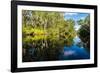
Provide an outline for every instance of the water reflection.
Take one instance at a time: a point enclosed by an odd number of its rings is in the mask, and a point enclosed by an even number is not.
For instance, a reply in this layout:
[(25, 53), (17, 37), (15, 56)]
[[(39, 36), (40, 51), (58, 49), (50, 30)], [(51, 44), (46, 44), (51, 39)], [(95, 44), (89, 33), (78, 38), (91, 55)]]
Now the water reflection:
[[(23, 54), (23, 60), (24, 62), (35, 61), (45, 61), (60, 60), (74, 60), (85, 59), (89, 59), (90, 57), (89, 52), (86, 51), (86, 48), (83, 47), (83, 44), (81, 40), (78, 36), (75, 36), (74, 40), (73, 38), (73, 44), (69, 46), (67, 45), (66, 44), (66, 40), (64, 39), (59, 38), (55, 37), (57, 38), (52, 38), (52, 40), (49, 36), (48, 39), (46, 36), (44, 40), (42, 36), (41, 35), (42, 39), (38, 38), (38, 40), (34, 40), (32, 45), (30, 45), (29, 49), (26, 49), (27, 53), (26, 52), (24, 56)], [(35, 37), (36, 39), (36, 36)]]

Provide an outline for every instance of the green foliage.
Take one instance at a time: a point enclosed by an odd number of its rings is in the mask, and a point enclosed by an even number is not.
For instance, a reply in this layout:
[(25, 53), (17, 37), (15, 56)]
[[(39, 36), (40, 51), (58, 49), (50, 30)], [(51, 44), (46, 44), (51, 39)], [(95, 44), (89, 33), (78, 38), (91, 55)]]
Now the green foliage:
[(84, 45), (88, 50), (89, 52), (90, 48), (90, 16), (88, 16), (82, 21), (84, 21), (78, 33), (81, 39), (84, 43), (86, 45)]
[[(23, 10), (22, 13), (22, 22), (23, 22), (22, 26), (23, 30), (22, 29), (23, 35), (23, 48), (28, 49), (31, 47), (31, 48), (35, 48), (36, 52), (35, 57), (38, 57), (34, 60), (40, 60), (44, 59), (44, 60), (48, 59), (52, 60), (53, 59), (58, 59), (56, 58), (59, 52), (64, 48), (61, 48), (65, 45), (68, 45), (69, 46), (73, 44), (73, 39), (76, 34), (75, 29), (74, 31), (74, 27), (75, 23), (74, 20), (70, 19), (69, 20), (65, 20), (63, 15), (64, 13), (57, 12), (53, 12), (39, 11)], [(29, 45), (30, 47), (25, 46), (25, 45)], [(57, 52), (58, 50), (58, 53)]]
[(77, 21), (79, 25), (80, 25), (84, 24), (84, 20), (81, 19)]

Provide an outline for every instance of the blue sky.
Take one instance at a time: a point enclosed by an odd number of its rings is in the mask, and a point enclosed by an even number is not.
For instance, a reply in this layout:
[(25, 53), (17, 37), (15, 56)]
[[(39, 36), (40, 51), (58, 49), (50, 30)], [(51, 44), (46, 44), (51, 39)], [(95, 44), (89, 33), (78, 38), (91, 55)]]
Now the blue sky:
[(89, 14), (90, 13), (75, 13), (68, 12), (64, 13), (64, 16), (65, 20), (69, 19), (73, 19), (75, 22), (75, 26), (74, 27), (76, 31), (80, 29), (79, 28), (82, 26), (80, 25), (79, 24), (78, 26), (77, 21), (81, 19), (85, 19)]
[(90, 14), (88, 13), (75, 13), (68, 12), (64, 13), (64, 17), (66, 21), (68, 19), (72, 19), (76, 21), (77, 21), (81, 19), (86, 19), (84, 18)]

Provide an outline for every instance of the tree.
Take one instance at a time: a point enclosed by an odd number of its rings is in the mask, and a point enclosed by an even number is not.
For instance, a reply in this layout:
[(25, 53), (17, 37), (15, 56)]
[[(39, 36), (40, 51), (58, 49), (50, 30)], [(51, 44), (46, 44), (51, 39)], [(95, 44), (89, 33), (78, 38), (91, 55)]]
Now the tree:
[(82, 21), (84, 21), (78, 33), (79, 35), (79, 36), (84, 43), (84, 47), (86, 47), (89, 52), (90, 50), (90, 16), (89, 15)]
[[(74, 27), (75, 23), (74, 20), (71, 19), (67, 20), (64, 19), (63, 12), (62, 13), (58, 12), (54, 12), (42, 11), (35, 11), (27, 10), (23, 10), (22, 13), (22, 18), (23, 22), (22, 27), (23, 25), (22, 29), (23, 27), (22, 31), (23, 33), (23, 48), (27, 49), (34, 48), (35, 48), (35, 51), (37, 55), (33, 55), (38, 58), (35, 59), (38, 60), (42, 59), (45, 60), (50, 59), (50, 60), (54, 59), (53, 60), (58, 58), (58, 53), (62, 50), (64, 45), (65, 45), (69, 46), (73, 44), (73, 39), (75, 35), (75, 32)], [(30, 46), (31, 45), (33, 46)]]
[(83, 25), (84, 24), (84, 20), (82, 19), (81, 19), (77, 21), (79, 25)]

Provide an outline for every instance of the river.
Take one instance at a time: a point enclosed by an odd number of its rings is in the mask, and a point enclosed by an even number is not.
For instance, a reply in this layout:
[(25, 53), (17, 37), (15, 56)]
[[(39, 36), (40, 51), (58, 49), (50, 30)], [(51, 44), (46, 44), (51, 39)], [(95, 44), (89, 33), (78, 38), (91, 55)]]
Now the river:
[[(84, 48), (81, 40), (77, 35), (73, 40), (74, 42), (74, 44), (70, 46), (64, 46), (62, 53), (59, 55), (59, 59), (62, 60), (73, 60), (86, 59), (90, 59), (90, 53), (86, 51), (86, 48)], [(79, 44), (80, 42), (80, 46)]]

